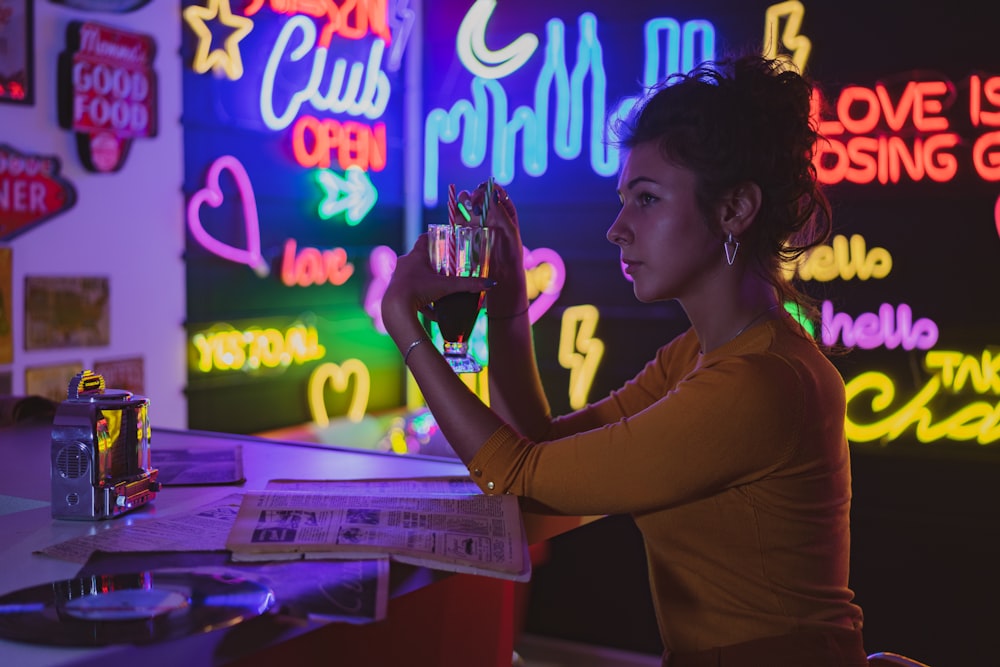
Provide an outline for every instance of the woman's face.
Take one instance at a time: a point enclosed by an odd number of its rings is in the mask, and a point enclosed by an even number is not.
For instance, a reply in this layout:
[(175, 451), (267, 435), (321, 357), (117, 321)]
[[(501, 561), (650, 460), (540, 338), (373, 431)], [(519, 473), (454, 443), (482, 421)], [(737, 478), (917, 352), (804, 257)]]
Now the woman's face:
[(664, 159), (654, 141), (635, 146), (627, 155), (618, 181), (618, 194), (623, 206), (607, 234), (608, 240), (619, 246), (624, 271), (632, 278), (636, 297), (644, 302), (683, 298), (698, 292), (710, 275), (724, 261), (724, 249), (719, 234), (711, 232), (695, 199), (696, 176), (691, 170), (676, 166)]

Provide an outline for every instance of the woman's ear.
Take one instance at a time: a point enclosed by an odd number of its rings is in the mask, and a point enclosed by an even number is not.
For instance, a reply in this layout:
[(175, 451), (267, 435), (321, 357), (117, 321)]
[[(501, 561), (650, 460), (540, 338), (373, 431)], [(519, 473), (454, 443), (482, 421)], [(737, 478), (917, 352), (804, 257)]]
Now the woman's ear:
[(735, 237), (740, 237), (754, 221), (761, 205), (762, 194), (760, 188), (755, 182), (747, 181), (736, 186), (725, 195), (720, 203), (720, 226), (724, 234), (731, 234)]

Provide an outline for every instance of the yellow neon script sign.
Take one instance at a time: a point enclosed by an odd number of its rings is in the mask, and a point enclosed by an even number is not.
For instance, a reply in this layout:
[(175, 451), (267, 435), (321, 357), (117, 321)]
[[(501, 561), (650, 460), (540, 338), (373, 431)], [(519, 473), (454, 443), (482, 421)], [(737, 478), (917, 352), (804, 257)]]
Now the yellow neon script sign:
[[(979, 358), (952, 351), (931, 351), (926, 354), (924, 366), (932, 375), (923, 388), (904, 404), (894, 408), (896, 388), (892, 380), (885, 374), (873, 371), (863, 373), (846, 384), (848, 415), (845, 426), (848, 439), (853, 442), (893, 441), (912, 428), (918, 441), (928, 443), (941, 440), (974, 441), (983, 446), (1000, 440), (1000, 403), (995, 398), (1000, 395), (1000, 354), (985, 350)], [(942, 418), (935, 416), (932, 401), (940, 395), (954, 394), (964, 388), (969, 384), (976, 393), (983, 396), (993, 396), (991, 400), (972, 401)], [(855, 416), (862, 411), (871, 412), (866, 421)]]
[(892, 271), (892, 257), (888, 250), (880, 247), (867, 248), (864, 236), (854, 233), (849, 239), (841, 234), (832, 237), (831, 244), (818, 246), (806, 255), (794, 266), (793, 271), (803, 281), (827, 282), (838, 279), (847, 281), (856, 278), (862, 281), (885, 278)]
[(594, 305), (580, 305), (567, 308), (563, 314), (558, 353), (558, 360), (561, 366), (570, 370), (569, 389), (570, 406), (578, 410), (585, 405), (597, 369), (604, 353), (604, 342), (594, 336), (600, 313)]
[(229, 328), (196, 334), (191, 339), (198, 356), (196, 364), (198, 370), (205, 373), (215, 370), (251, 370), (286, 367), (294, 363), (301, 364), (321, 358), (325, 355), (325, 349), (318, 341), (318, 334), (314, 326), (294, 325), (282, 332), (275, 328), (252, 328), (242, 331)]
[(366, 412), (370, 393), (370, 374), (366, 365), (358, 359), (348, 359), (339, 365), (335, 363), (324, 363), (315, 369), (309, 378), (309, 404), (313, 420), (320, 428), (329, 425), (329, 419), (324, 391), (328, 383), (336, 393), (345, 393), (351, 385), (351, 378), (355, 379), (353, 385), (354, 390), (346, 414), (349, 420), (356, 423), (361, 421)]

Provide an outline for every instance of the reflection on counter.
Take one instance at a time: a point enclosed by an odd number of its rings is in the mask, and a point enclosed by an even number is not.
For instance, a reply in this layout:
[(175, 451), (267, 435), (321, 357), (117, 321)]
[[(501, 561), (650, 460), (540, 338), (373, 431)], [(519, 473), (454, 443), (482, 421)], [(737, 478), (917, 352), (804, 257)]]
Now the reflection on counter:
[(312, 422), (290, 427), (260, 432), (255, 435), (269, 439), (325, 445), (406, 455), (417, 455), (450, 458), (458, 458), (444, 437), (433, 416), (427, 408), (423, 407), (415, 410), (402, 410), (373, 414), (367, 414), (357, 421), (344, 417), (331, 419), (328, 424), (322, 425)]

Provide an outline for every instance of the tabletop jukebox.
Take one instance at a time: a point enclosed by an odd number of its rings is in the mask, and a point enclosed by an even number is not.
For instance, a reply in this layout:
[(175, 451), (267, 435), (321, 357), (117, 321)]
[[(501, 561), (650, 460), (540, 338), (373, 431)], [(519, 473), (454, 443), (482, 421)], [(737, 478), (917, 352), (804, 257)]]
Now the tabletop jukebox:
[(101, 520), (113, 517), (150, 502), (161, 487), (157, 481), (158, 470), (151, 467), (148, 399), (124, 390), (106, 389), (104, 377), (86, 369), (75, 376), (69, 385), (66, 399), (59, 404), (54, 419), (51, 437), (51, 497), (52, 517), (62, 519)]

